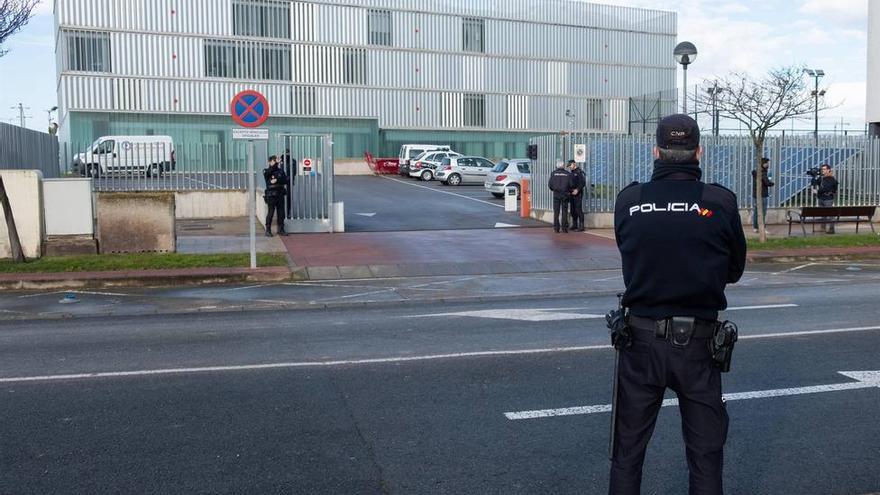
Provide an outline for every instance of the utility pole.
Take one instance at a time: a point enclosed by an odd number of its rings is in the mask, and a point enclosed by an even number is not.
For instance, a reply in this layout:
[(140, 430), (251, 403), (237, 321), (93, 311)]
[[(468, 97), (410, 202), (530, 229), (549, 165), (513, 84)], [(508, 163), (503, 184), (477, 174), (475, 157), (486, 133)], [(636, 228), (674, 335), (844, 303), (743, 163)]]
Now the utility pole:
[(824, 70), (820, 69), (804, 69), (807, 75), (814, 78), (815, 88), (811, 94), (814, 98), (814, 138), (816, 145), (818, 145), (819, 137), (818, 120), (819, 102), (819, 98), (825, 96), (826, 92), (825, 90), (819, 90), (819, 79), (825, 76)]
[(22, 103), (17, 104), (19, 105), (10, 108), (14, 110), (19, 110), (19, 120), (21, 128), (26, 128), (26, 119), (33, 117), (29, 116), (25, 116), (25, 110), (30, 110), (30, 107), (24, 107)]
[(723, 92), (723, 88), (719, 87), (716, 80), (712, 87), (707, 88), (707, 92), (711, 95), (712, 101), (712, 131), (714, 136), (718, 136), (720, 129), (720, 118), (719, 113), (717, 107), (717, 98), (719, 94)]

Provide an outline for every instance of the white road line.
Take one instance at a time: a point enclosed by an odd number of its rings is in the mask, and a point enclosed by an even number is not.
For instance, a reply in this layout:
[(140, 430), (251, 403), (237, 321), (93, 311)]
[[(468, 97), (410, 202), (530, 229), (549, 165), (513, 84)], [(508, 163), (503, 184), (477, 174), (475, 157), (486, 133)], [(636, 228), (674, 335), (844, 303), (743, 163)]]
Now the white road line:
[(394, 292), (398, 289), (394, 288), (387, 288), (380, 290), (376, 290), (368, 292), (353, 294), (342, 296), (329, 298), (325, 299), (321, 299), (321, 302), (346, 299), (379, 294), (391, 292)]
[[(454, 359), (561, 353), (572, 353), (599, 350), (611, 350), (611, 345), (593, 345), (591, 346), (582, 346), (496, 351), (484, 351), (414, 356), (391, 357), (351, 360), (286, 362), (250, 365), (220, 366), (109, 372), (92, 372), (75, 374), (32, 376), (0, 378), (0, 384), (11, 383), (44, 382), (65, 381), (83, 379), (187, 374), (278, 369), (326, 367), (379, 364), (389, 364)], [(815, 335), (876, 331), (880, 331), (880, 326), (873, 326), (784, 333), (777, 333), (745, 336), (741, 336), (739, 340), (750, 339), (780, 338)]]
[(790, 269), (779, 272), (773, 273), (773, 275), (780, 275), (790, 273), (801, 270), (802, 269), (814, 266), (815, 266), (819, 263), (808, 263), (806, 264), (800, 265)]
[(495, 207), (502, 208), (505, 206), (474, 198), (464, 195), (446, 191), (443, 191), (433, 188), (416, 184), (410, 183), (382, 175), (381, 177), (402, 184), (410, 186), (429, 190), (437, 193), (449, 195), (458, 197), (481, 203)]
[(763, 305), (748, 306), (732, 307), (726, 309), (725, 311), (730, 311), (753, 310), (772, 309), (793, 308), (800, 307), (796, 304), (791, 303), (787, 304)]
[(447, 280), (416, 285), (405, 288), (412, 289), (417, 289), (437, 285), (442, 285), (454, 283), (459, 282), (464, 282), (476, 279), (481, 277), (473, 276), (474, 277), (469, 277), (458, 279)]
[[(747, 392), (724, 394), (724, 399), (729, 402), (734, 401), (804, 395), (871, 388), (880, 388), (880, 371), (855, 371), (838, 373), (858, 381), (835, 384), (779, 389)], [(612, 407), (609, 403), (603, 405), (583, 406), (563, 408), (514, 412), (507, 412), (503, 415), (511, 420), (536, 419), (554, 417), (578, 415), (585, 415), (611, 412)], [(678, 406), (678, 399), (665, 399), (662, 403), (662, 407)]]
[(62, 291), (65, 293), (71, 293), (83, 295), (97, 295), (101, 296), (122, 297), (131, 297), (137, 294), (126, 294), (122, 293), (102, 292), (93, 291), (73, 290), (69, 290), (67, 291)]
[(188, 180), (207, 186), (209, 190), (219, 189), (222, 187), (221, 186), (214, 184), (209, 183), (187, 176), (183, 176), (182, 178), (186, 180)]
[(223, 289), (225, 291), (239, 291), (260, 288), (268, 287), (278, 285), (280, 284), (270, 283), (268, 284), (262, 284), (250, 286), (238, 287)]
[[(510, 320), (533, 322), (560, 321), (574, 320), (603, 319), (605, 314), (573, 313), (569, 311), (586, 311), (586, 308), (509, 308), (507, 309), (496, 309), (438, 313), (419, 315), (406, 315), (401, 318), (459, 317), (465, 317)], [(763, 305), (732, 307), (725, 311), (759, 310), (768, 309), (794, 308), (799, 306), (796, 304), (778, 304), (774, 305)]]
[(221, 372), (246, 371), (281, 369), (346, 366), (353, 365), (388, 364), (461, 358), (540, 354), (553, 353), (565, 353), (607, 348), (609, 346), (585, 346), (576, 347), (499, 351), (442, 354), (418, 356), (349, 360), (302, 362), (290, 362), (249, 365), (200, 367), (111, 372), (99, 372), (59, 375), (53, 375), (7, 378), (0, 378), (0, 384), (9, 383), (48, 382), (86, 379), (130, 377)]
[(64, 293), (64, 291), (54, 291), (52, 292), (38, 293), (34, 294), (30, 294), (18, 296), (19, 299), (25, 299), (58, 294)]

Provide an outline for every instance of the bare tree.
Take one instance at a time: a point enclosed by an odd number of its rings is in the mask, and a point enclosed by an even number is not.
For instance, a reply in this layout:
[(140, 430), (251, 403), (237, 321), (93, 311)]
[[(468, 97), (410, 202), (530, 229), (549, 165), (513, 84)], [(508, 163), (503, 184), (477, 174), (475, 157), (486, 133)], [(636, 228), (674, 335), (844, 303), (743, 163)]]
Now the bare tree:
[[(34, 14), (34, 10), (41, 0), (0, 0), (0, 47), (1, 47), (6, 40), (20, 29), (25, 26)], [(0, 58), (8, 52), (0, 48)]]
[[(805, 68), (801, 66), (789, 66), (771, 70), (759, 79), (745, 73), (735, 72), (725, 77), (714, 78), (723, 91), (716, 93), (714, 102), (721, 117), (735, 120), (743, 124), (748, 131), (752, 140), (755, 152), (755, 192), (760, 242), (766, 242), (764, 211), (760, 206), (763, 185), (761, 163), (764, 152), (765, 141), (769, 131), (786, 120), (802, 118), (814, 112), (816, 108), (816, 100), (803, 75)], [(711, 96), (701, 95), (698, 103), (709, 109), (713, 103)], [(819, 96), (819, 110), (828, 108), (823, 96)]]

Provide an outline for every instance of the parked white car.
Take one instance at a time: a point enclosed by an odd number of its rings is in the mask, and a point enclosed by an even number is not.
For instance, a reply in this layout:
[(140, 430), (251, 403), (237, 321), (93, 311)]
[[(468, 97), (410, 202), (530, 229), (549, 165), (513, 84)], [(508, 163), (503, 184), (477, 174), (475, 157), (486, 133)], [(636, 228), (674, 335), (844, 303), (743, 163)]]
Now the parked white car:
[(462, 156), (444, 159), (440, 167), (436, 173), (436, 178), (445, 185), (458, 186), (464, 184), (483, 184), (491, 170), (495, 167), (494, 163), (484, 157)]
[(449, 158), (462, 156), (461, 154), (451, 151), (430, 151), (422, 154), (410, 162), (409, 171), (409, 176), (415, 178), (419, 178), (424, 181), (432, 181), (437, 170), (444, 159)]
[(518, 198), (521, 194), (522, 182), (523, 179), (531, 179), (531, 175), (530, 170), (531, 160), (527, 159), (513, 159), (500, 161), (496, 166), (487, 176), (484, 186), (487, 191), (497, 198), (503, 198), (507, 188), (512, 186), (516, 188)]
[(172, 138), (168, 136), (107, 136), (97, 139), (87, 150), (74, 156), (74, 168), (79, 170), (81, 175), (93, 177), (123, 173), (144, 174), (148, 177), (160, 177), (163, 173), (174, 170), (176, 166), (175, 150)]
[(450, 146), (417, 144), (406, 144), (401, 147), (399, 158), (399, 175), (408, 176), (410, 171), (411, 161), (426, 151), (449, 151), (451, 150)]

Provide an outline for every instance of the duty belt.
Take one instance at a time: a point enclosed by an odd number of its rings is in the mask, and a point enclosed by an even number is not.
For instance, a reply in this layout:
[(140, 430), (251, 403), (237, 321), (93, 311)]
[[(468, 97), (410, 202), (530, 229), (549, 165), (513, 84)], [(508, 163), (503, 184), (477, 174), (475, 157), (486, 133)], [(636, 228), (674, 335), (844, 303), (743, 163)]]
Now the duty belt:
[(709, 339), (714, 337), (717, 325), (715, 321), (701, 320), (691, 317), (671, 317), (659, 320), (631, 315), (627, 318), (629, 325), (634, 328), (653, 332), (656, 338), (670, 341), (676, 346), (686, 346), (692, 338)]

